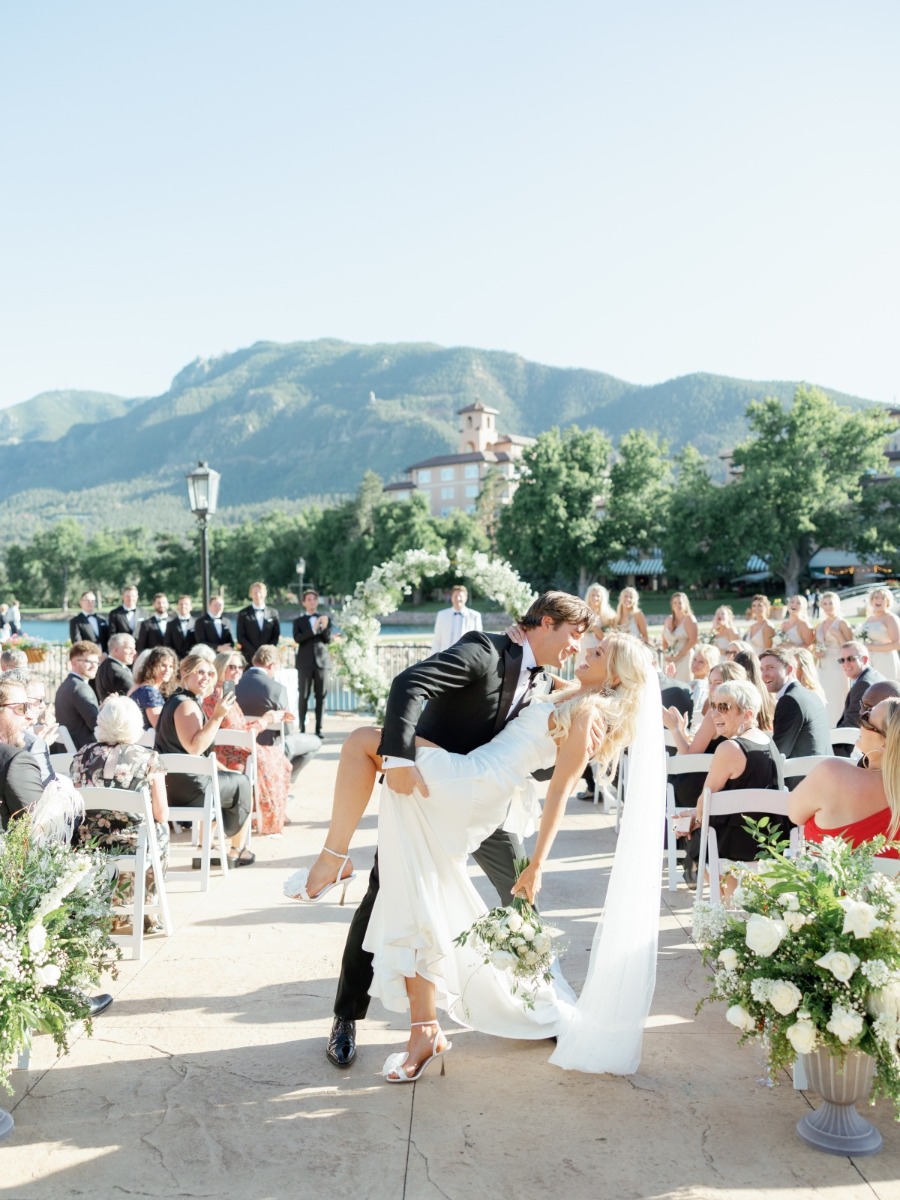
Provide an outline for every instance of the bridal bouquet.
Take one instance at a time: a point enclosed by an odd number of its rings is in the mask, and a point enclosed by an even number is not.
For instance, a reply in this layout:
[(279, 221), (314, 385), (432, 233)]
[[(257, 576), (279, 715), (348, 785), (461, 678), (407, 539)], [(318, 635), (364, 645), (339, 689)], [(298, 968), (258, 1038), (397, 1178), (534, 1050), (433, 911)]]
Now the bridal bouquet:
[(888, 1096), (900, 1112), (900, 888), (897, 881), (875, 871), (872, 859), (885, 843), (884, 837), (854, 848), (842, 839), (824, 839), (820, 855), (790, 859), (777, 852), (758, 863), (758, 872), (738, 868), (739, 885), (732, 898), (737, 909), (697, 905), (696, 940), (705, 942), (704, 960), (713, 970), (710, 993), (697, 1007), (719, 999), (727, 1003), (726, 1019), (741, 1031), (741, 1043), (752, 1037), (763, 1037), (772, 1071), (790, 1066), (796, 1056), (822, 1048), (839, 1057), (852, 1048), (870, 1054), (876, 1061), (875, 1095)]
[(74, 1023), (86, 1018), (89, 1010), (86, 991), (98, 982), (101, 970), (122, 954), (109, 938), (112, 921), (111, 894), (115, 883), (107, 872), (104, 856), (98, 852), (74, 851), (63, 845), (39, 845), (34, 838), (28, 817), (15, 820), (0, 838), (0, 1084), (10, 1092), (9, 1072), (15, 1059), (29, 1046), (33, 1031), (51, 1033), (61, 1053), (67, 1050), (67, 1036)]
[[(471, 939), (477, 950), (482, 953), (484, 962), (510, 975), (512, 993), (521, 997), (526, 1007), (533, 1009), (537, 991), (541, 984), (552, 982), (551, 966), (553, 959), (552, 940), (561, 931), (544, 924), (538, 913), (527, 900), (516, 897), (509, 906), (493, 909), (455, 939), (455, 945), (465, 945)], [(528, 858), (515, 861), (517, 876), (528, 864)]]

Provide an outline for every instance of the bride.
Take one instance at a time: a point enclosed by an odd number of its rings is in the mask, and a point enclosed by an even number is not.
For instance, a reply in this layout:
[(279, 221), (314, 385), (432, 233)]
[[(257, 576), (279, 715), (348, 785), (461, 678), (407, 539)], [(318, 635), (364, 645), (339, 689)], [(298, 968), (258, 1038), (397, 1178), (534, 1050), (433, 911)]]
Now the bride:
[[(659, 907), (658, 876), (662, 852), (664, 760), (658, 683), (645, 645), (627, 634), (606, 636), (577, 668), (578, 686), (527, 706), (488, 743), (465, 755), (453, 754), (417, 738), (416, 764), (428, 788), (403, 796), (383, 788), (378, 833), (381, 882), (363, 947), (374, 955), (371, 994), (392, 1011), (410, 1010), (411, 1031), (405, 1054), (390, 1057), (384, 1075), (392, 1084), (411, 1081), (450, 1048), (437, 1020), (439, 1007), (460, 1023), (498, 1036), (538, 1039), (556, 1035), (559, 1043), (550, 1061), (566, 1068), (629, 1074), (638, 1067), (643, 1026), (653, 994)], [(475, 947), (456, 944), (454, 939), (487, 911), (468, 877), (467, 855), (501, 824), (526, 833), (527, 806), (523, 799), (532, 771), (555, 764), (532, 860), (516, 881), (513, 892), (533, 901), (540, 891), (543, 871), (569, 797), (586, 765), (599, 718), (603, 734), (595, 758), (601, 769), (614, 768), (623, 748), (639, 741), (641, 750), (631, 758), (624, 816), (603, 920), (596, 931), (586, 985), (577, 1004), (561, 979), (539, 989), (532, 1008), (512, 992), (508, 975), (484, 964)], [(347, 879), (341, 864), (337, 884)]]

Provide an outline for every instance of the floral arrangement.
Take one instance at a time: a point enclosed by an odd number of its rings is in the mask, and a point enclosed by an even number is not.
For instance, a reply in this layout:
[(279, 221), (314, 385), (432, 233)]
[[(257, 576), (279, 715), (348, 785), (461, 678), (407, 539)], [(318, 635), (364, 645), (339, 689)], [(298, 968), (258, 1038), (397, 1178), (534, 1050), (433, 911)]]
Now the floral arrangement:
[(45, 640), (29, 636), (24, 636), (20, 634), (14, 634), (9, 638), (2, 642), (3, 648), (29, 650), (27, 649), (42, 650), (49, 649), (51, 643)]
[(855, 632), (855, 639), (865, 644), (869, 644), (871, 641), (871, 634), (864, 624)]
[(390, 684), (380, 669), (375, 652), (376, 641), (380, 630), (379, 618), (397, 609), (405, 596), (426, 577), (447, 573), (452, 566), (481, 592), (500, 603), (515, 619), (525, 613), (535, 595), (508, 563), (479, 552), (459, 551), (452, 563), (445, 551), (410, 550), (393, 559), (376, 566), (367, 579), (358, 583), (353, 596), (346, 598), (338, 619), (342, 634), (340, 642), (334, 645), (332, 653), (342, 672), (355, 692), (375, 713), (379, 722), (383, 717)]
[(115, 962), (122, 954), (109, 938), (112, 921), (111, 895), (114, 884), (101, 853), (72, 850), (57, 844), (41, 845), (34, 837), (28, 817), (13, 821), (5, 834), (0, 834), (0, 1084), (10, 1092), (9, 1072), (14, 1061), (29, 1045), (33, 1031), (51, 1033), (60, 1052), (67, 1052), (67, 1037), (74, 1023), (88, 1018), (89, 1006), (86, 990), (98, 984), (101, 970), (110, 965), (115, 976)]
[(770, 845), (772, 857), (759, 860), (758, 872), (737, 868), (739, 884), (733, 895), (734, 910), (706, 904), (695, 906), (694, 939), (704, 944), (703, 959), (713, 970), (710, 993), (698, 1006), (722, 999), (728, 1006), (725, 1018), (742, 1032), (741, 1043), (752, 1037), (764, 1038), (771, 1072), (790, 1066), (796, 1056), (824, 1048), (837, 1057), (855, 1048), (871, 1055), (876, 1061), (875, 1095), (890, 1097), (900, 1115), (900, 893), (897, 881), (875, 871), (872, 859), (885, 845), (884, 837), (854, 848), (842, 839), (824, 839), (820, 855), (790, 859)]
[[(560, 931), (544, 924), (538, 913), (527, 900), (516, 896), (509, 906), (493, 909), (455, 939), (455, 944), (462, 946), (471, 940), (483, 957), (484, 963), (511, 975), (511, 992), (521, 996), (526, 1007), (534, 1007), (537, 991), (542, 983), (549, 984), (552, 980), (551, 966), (553, 959), (552, 941)], [(515, 865), (517, 875), (521, 873), (529, 863), (529, 858), (517, 859)]]

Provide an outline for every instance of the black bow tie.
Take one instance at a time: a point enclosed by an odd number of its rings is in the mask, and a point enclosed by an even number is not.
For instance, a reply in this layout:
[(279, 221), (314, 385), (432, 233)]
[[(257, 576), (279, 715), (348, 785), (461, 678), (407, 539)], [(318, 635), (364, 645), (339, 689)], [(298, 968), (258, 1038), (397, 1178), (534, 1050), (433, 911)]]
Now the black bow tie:
[(538, 676), (542, 674), (543, 670), (543, 666), (537, 666), (528, 668), (529, 676), (529, 686), (534, 686)]
[(124, 612), (128, 615), (132, 615), (137, 611), (133, 608), (126, 608)]

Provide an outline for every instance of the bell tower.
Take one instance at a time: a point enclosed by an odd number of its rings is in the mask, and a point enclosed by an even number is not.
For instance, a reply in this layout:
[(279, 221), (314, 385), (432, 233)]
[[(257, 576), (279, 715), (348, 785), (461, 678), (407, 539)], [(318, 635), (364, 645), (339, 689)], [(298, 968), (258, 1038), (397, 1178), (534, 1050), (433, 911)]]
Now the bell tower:
[(459, 442), (459, 453), (464, 454), (487, 451), (497, 439), (496, 418), (500, 412), (477, 402), (458, 411), (460, 419)]

